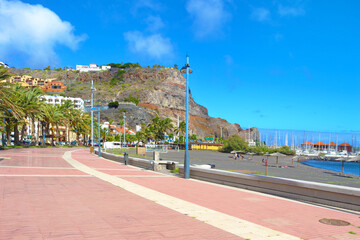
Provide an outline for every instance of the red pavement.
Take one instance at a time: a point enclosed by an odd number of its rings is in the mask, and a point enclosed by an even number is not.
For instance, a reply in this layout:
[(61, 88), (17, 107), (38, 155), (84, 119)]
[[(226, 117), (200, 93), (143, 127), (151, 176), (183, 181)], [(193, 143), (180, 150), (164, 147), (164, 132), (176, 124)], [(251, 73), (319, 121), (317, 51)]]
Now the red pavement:
[[(3, 176), (4, 172), (0, 172), (0, 239), (151, 239), (242, 239), (229, 233), (159, 205), (94, 177), (78, 177), (79, 171), (75, 169), (63, 169), (70, 166), (60, 157), (68, 149), (48, 148), (46, 149), (21, 149), (23, 154), (18, 154), (18, 149), (0, 152), (0, 159), (4, 156), (11, 158), (0, 160), (1, 169), (12, 176)], [(128, 169), (128, 172), (134, 172), (134, 168), (102, 160), (87, 153), (88, 150), (80, 151), (76, 158), (93, 167), (104, 169)], [(69, 175), (65, 177), (53, 177), (44, 175)], [(39, 156), (48, 156), (57, 154), (59, 155), (40, 159)], [(45, 176), (29, 176), (29, 171), (33, 174), (39, 174)], [(13, 166), (24, 166), (24, 168), (15, 167)], [(140, 172), (148, 174), (145, 170)], [(54, 166), (60, 167), (56, 170)]]
[[(186, 201), (191, 202), (210, 209), (227, 214), (276, 230), (295, 236), (306, 239), (360, 239), (360, 216), (343, 212), (287, 200), (240, 190), (236, 190), (196, 181), (191, 181), (176, 177), (162, 178), (129, 177), (121, 176), (126, 180)], [(329, 218), (338, 219), (350, 222), (353, 225), (347, 226), (337, 226), (325, 225), (318, 221), (323, 218)], [(81, 161), (86, 155), (90, 155), (86, 149), (72, 154), (73, 158)], [(97, 157), (96, 164), (100, 166), (100, 161), (107, 162)], [(145, 174), (144, 171), (139, 170), (139, 174)], [(120, 164), (119, 168), (124, 166)], [(116, 166), (112, 165), (113, 169)], [(357, 234), (350, 234), (352, 232)]]
[[(0, 157), (11, 157), (0, 161), (0, 239), (242, 239), (231, 234), (137, 196), (120, 188), (74, 169), (61, 157), (64, 152), (76, 149), (56, 148), (45, 149), (19, 149), (0, 151)], [(351, 240), (360, 239), (360, 216), (264, 195), (210, 184), (196, 181), (167, 176), (157, 173), (143, 170), (102, 159), (90, 154), (87, 148), (72, 153), (72, 157), (81, 163), (105, 173), (117, 176), (137, 184), (210, 209), (227, 214), (273, 229), (305, 239), (323, 240), (328, 239), (347, 239)], [(350, 222), (352, 226), (332, 226), (319, 223), (321, 218), (334, 218)], [(52, 177), (47, 175), (64, 175), (61, 177)]]

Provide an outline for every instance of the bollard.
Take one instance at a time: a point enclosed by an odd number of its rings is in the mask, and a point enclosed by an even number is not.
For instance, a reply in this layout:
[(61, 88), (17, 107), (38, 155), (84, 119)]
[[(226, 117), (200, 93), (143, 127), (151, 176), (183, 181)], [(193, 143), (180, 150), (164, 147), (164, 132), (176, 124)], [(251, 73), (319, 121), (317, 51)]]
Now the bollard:
[(124, 164), (127, 165), (128, 165), (128, 153), (125, 152), (124, 155)]

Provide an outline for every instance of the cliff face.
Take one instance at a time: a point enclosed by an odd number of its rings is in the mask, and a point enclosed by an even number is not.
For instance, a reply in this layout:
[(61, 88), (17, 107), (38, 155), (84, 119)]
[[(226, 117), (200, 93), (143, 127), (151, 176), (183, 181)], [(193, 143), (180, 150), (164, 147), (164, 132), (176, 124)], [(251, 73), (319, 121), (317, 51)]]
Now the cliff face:
[[(138, 68), (136, 69), (126, 69), (121, 78), (115, 84), (110, 81), (117, 75), (117, 70), (93, 73), (79, 73), (75, 71), (48, 71), (16, 69), (12, 70), (14, 74), (26, 75), (30, 75), (34, 77), (51, 78), (55, 78), (66, 83), (68, 88), (64, 95), (75, 97), (80, 97), (86, 100), (90, 99), (90, 88), (91, 80), (94, 80), (96, 90), (95, 95), (95, 102), (103, 105), (107, 105), (109, 101), (122, 101), (129, 96), (134, 96), (139, 98), (140, 102), (137, 107), (133, 104), (121, 104), (118, 109), (109, 109), (104, 111), (102, 115), (103, 120), (114, 119), (116, 123), (122, 116), (122, 112), (126, 110), (127, 122), (132, 128), (137, 124), (150, 122), (153, 116), (158, 114), (162, 117), (170, 117), (176, 127), (178, 120), (185, 121), (186, 101), (186, 80), (179, 71), (171, 69), (164, 69)], [(210, 117), (206, 108), (196, 103), (190, 94), (189, 106), (190, 124), (190, 134), (195, 134), (199, 137), (209, 136), (220, 137), (222, 130), (222, 135), (225, 139), (232, 135), (237, 134), (246, 139), (250, 137), (254, 139), (258, 132), (256, 128), (248, 130), (243, 130), (239, 124), (232, 124), (223, 119)]]

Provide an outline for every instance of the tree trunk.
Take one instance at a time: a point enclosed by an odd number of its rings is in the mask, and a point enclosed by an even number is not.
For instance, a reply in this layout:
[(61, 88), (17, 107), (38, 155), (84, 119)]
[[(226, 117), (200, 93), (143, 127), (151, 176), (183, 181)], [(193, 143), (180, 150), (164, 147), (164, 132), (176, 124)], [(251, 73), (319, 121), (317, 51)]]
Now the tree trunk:
[(11, 127), (9, 122), (7, 122), (6, 129), (7, 146), (10, 146), (11, 144)]
[(70, 133), (70, 128), (67, 124), (66, 129), (66, 140), (68, 144), (70, 141), (70, 135), (69, 137)]
[[(38, 147), (40, 140), (40, 134), (42, 130), (40, 127), (40, 122), (38, 119), (37, 126), (37, 131), (35, 141), (36, 139), (36, 144)], [(34, 132), (35, 130), (35, 123), (33, 123), (34, 125)]]
[(19, 137), (19, 133), (18, 124), (17, 121), (14, 125), (14, 145), (18, 145), (16, 146), (20, 145)]
[(80, 133), (76, 132), (76, 146), (78, 146), (79, 142), (79, 134)]
[(27, 125), (25, 124), (22, 125), (21, 134), (21, 140), (23, 141), (25, 138), (24, 137)]
[(58, 124), (56, 124), (56, 129), (58, 142), (60, 142), (60, 133)]

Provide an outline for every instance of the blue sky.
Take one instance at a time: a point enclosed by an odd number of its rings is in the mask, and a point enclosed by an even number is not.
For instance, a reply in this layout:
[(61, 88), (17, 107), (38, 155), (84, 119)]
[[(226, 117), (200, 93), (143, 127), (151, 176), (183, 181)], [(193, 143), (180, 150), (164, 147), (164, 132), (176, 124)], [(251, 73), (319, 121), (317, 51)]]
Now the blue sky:
[(138, 62), (143, 66), (158, 64), (168, 66), (183, 65), (188, 52), (193, 73), (190, 77), (190, 87), (196, 101), (208, 108), (210, 116), (224, 118), (233, 123), (238, 123), (244, 128), (250, 127), (323, 131), (360, 131), (359, 97), (360, 79), (360, 1), (306, 1), (296, 0), (292, 1), (200, 0), (166, 1), (145, 0), (131, 1), (104, 0), (100, 1), (73, 1), (34, 0), (14, 1), (0, 0), (0, 60), (14, 67), (42, 68), (46, 66), (72, 66), (91, 63), (104, 64), (112, 62)]

